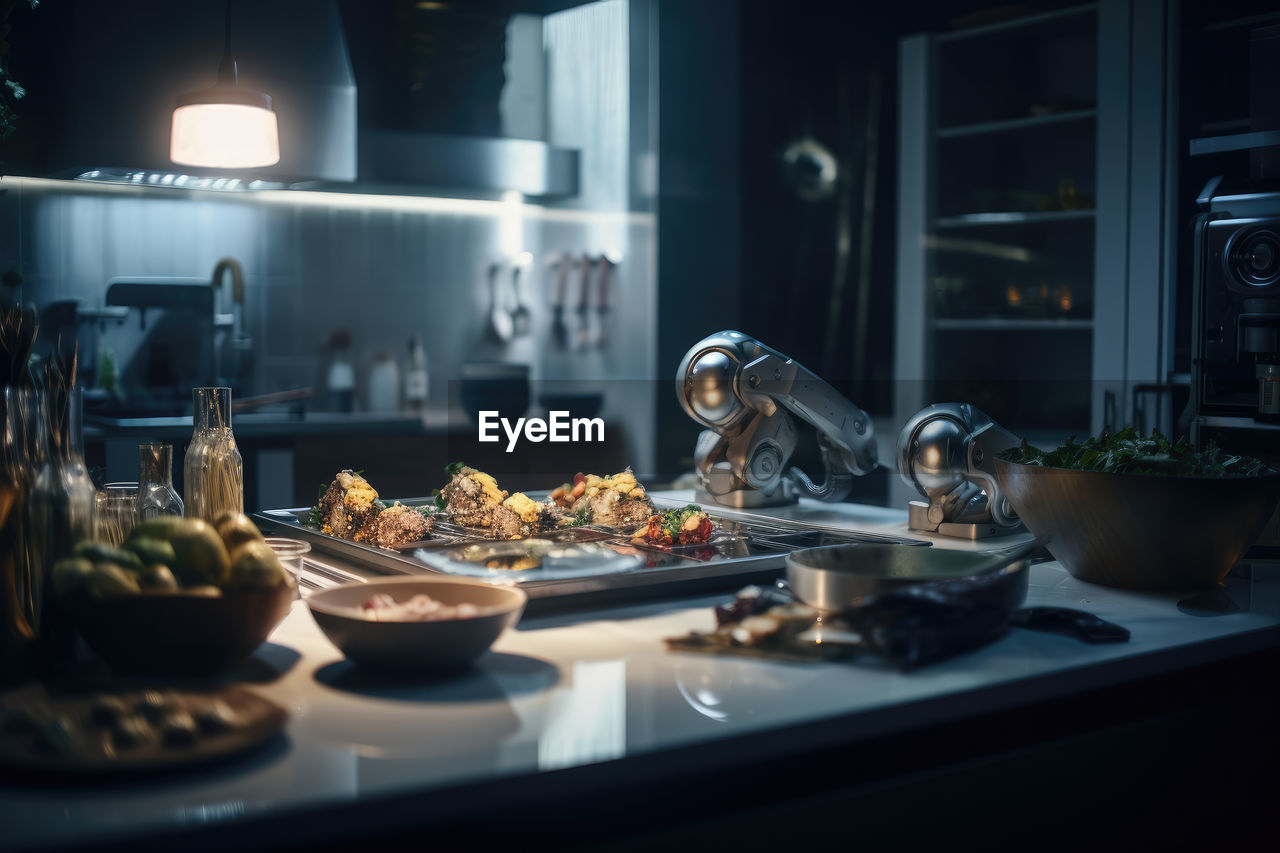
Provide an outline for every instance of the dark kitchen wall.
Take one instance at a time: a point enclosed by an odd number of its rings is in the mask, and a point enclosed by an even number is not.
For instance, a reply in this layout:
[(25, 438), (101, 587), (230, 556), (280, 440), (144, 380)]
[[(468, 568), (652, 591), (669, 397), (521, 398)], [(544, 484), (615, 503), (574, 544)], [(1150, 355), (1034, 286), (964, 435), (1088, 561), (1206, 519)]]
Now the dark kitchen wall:
[(676, 368), (687, 349), (710, 333), (738, 327), (745, 287), (741, 274), (746, 251), (741, 243), (739, 181), (741, 71), (738, 26), (739, 4), (733, 0), (662, 0), (657, 4), (658, 102), (662, 107), (656, 132), (658, 159), (657, 190), (659, 265), (658, 357), (654, 371), (659, 381), (658, 426), (659, 458), (670, 475), (692, 470), (693, 449), (700, 428), (680, 408), (675, 392)]

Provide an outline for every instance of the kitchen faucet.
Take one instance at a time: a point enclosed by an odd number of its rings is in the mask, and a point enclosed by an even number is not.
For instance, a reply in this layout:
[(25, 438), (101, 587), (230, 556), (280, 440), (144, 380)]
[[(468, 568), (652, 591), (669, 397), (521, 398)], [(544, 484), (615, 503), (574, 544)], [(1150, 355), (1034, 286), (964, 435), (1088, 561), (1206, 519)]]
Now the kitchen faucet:
[(216, 314), (214, 321), (215, 328), (230, 328), (230, 340), (224, 336), (215, 351), (217, 369), (220, 375), (219, 382), (240, 386), (246, 380), (250, 370), (252, 353), (252, 340), (244, 330), (244, 279), (242, 266), (235, 258), (227, 256), (219, 260), (214, 267), (210, 284), (216, 294), (220, 294), (226, 272), (230, 270), (232, 282), (232, 304), (230, 314)]

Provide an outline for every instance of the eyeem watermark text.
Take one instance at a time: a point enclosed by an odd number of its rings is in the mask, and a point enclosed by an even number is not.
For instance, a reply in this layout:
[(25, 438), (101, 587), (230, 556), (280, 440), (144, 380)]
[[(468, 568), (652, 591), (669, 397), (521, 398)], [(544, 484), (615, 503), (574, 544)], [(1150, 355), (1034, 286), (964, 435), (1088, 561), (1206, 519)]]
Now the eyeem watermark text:
[(521, 437), (535, 443), (546, 441), (558, 443), (577, 442), (604, 442), (604, 422), (602, 418), (571, 418), (569, 411), (551, 411), (547, 420), (540, 418), (519, 418), (513, 423), (508, 419), (500, 416), (498, 411), (479, 411), (478, 441), (491, 443), (500, 441), (499, 428), (505, 433), (508, 442), (505, 452), (512, 452)]

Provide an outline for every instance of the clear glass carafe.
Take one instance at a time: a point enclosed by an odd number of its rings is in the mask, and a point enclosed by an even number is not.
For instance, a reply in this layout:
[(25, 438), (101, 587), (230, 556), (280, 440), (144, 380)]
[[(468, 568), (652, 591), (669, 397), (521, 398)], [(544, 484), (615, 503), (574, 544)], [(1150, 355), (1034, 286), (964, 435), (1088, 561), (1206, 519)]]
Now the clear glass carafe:
[(194, 428), (192, 440), (186, 452), (184, 467), (185, 516), (211, 522), (226, 511), (243, 512), (243, 462), (231, 429), (231, 389), (227, 387), (201, 387), (193, 389), (194, 407)]
[(81, 388), (73, 388), (41, 393), (41, 409), (48, 449), (33, 488), (30, 505), (30, 530), (34, 561), (39, 570), (39, 577), (33, 578), (31, 589), (36, 599), (33, 604), (37, 619), (35, 628), (41, 644), (54, 661), (73, 658), (74, 634), (50, 597), (50, 569), (58, 560), (70, 555), (76, 544), (94, 535), (96, 492), (83, 457), (82, 408)]
[(138, 520), (143, 521), (161, 515), (183, 515), (184, 503), (172, 485), (172, 445), (163, 443), (139, 444)]

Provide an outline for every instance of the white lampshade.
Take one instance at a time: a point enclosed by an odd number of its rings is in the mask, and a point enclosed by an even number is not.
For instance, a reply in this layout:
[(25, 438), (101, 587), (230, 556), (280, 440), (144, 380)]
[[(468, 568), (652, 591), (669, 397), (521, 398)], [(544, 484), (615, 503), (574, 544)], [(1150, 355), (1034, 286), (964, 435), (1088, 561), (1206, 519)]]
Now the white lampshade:
[(261, 95), (268, 105), (216, 102), (196, 102), (180, 104), (173, 110), (170, 157), (174, 163), (190, 166), (231, 169), (264, 167), (276, 164), (280, 159), (278, 128), (276, 114), (269, 106), (270, 100)]

